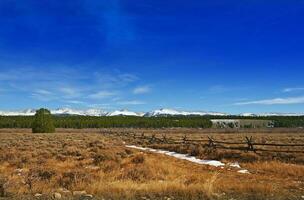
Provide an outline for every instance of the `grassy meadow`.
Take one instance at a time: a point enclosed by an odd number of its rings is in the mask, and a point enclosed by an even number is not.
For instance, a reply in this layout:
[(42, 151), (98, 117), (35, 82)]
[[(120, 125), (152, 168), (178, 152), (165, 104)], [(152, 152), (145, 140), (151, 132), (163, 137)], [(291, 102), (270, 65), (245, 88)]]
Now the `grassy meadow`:
[[(210, 158), (220, 160), (226, 163), (238, 162), (244, 168), (248, 170), (251, 174), (242, 174), (232, 167), (216, 167), (205, 165), (201, 165), (159, 154), (143, 152), (125, 147), (125, 143), (140, 145), (140, 141), (132, 141), (132, 137), (118, 137), (114, 132), (144, 132), (148, 134), (154, 129), (112, 129), (108, 130), (88, 129), (79, 130), (69, 129), (59, 129), (53, 134), (33, 134), (27, 129), (1, 129), (0, 136), (0, 199), (168, 199), (217, 199), (221, 200), (236, 199), (301, 199), (304, 194), (304, 165), (300, 162), (259, 157), (250, 153), (240, 153), (237, 158), (232, 152), (225, 152), (226, 156), (219, 156), (220, 152), (208, 155), (204, 153), (195, 156), (206, 159)], [(278, 141), (303, 140), (302, 134), (273, 133), (266, 136)], [(165, 129), (157, 131), (175, 135), (187, 133), (205, 135), (198, 129)], [(226, 134), (220, 133), (215, 137), (240, 139), (240, 134)], [(166, 147), (161, 144), (153, 144), (154, 148), (165, 148), (178, 151), (177, 147)], [(182, 151), (189, 153), (190, 147)], [(252, 156), (258, 157), (253, 159), (246, 159)]]

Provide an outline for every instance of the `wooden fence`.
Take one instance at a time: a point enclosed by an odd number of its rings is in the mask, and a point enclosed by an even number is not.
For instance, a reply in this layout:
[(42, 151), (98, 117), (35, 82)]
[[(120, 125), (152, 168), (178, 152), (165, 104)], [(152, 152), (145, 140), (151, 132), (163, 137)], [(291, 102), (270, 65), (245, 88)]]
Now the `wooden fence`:
[[(186, 135), (182, 137), (176, 138), (168, 137), (165, 134), (158, 136), (155, 134), (150, 135), (130, 133), (121, 133), (120, 136), (124, 136), (130, 138), (130, 137), (134, 139), (145, 141), (151, 144), (172, 144), (189, 145), (193, 144), (194, 145), (200, 145), (207, 148), (216, 149), (240, 150), (247, 152), (274, 152), (281, 153), (279, 152), (286, 153), (304, 153), (304, 144), (292, 144), (264, 143), (254, 142), (254, 138), (245, 136), (244, 141), (236, 142), (223, 141), (215, 140), (212, 136), (207, 136), (207, 139), (201, 138), (200, 139), (190, 138)], [(266, 149), (269, 147), (274, 147), (271, 149)], [(293, 150), (288, 149), (293, 147)]]

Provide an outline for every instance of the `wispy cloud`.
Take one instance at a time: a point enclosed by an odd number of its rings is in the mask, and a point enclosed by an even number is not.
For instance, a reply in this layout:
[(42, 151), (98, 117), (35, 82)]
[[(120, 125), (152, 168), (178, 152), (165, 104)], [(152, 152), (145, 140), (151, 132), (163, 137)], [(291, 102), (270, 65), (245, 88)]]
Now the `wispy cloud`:
[(80, 90), (72, 87), (63, 87), (59, 89), (60, 93), (62, 93), (64, 98), (73, 98), (80, 97), (81, 95), (81, 94)]
[(87, 104), (85, 102), (77, 100), (68, 100), (64, 101), (64, 102), (72, 104)]
[(87, 78), (87, 75), (83, 73), (78, 73), (79, 69), (76, 69), (62, 66), (49, 68), (48, 66), (44, 66), (43, 68), (39, 69), (32, 67), (19, 67), (15, 69), (2, 69), (0, 75), (0, 81), (10, 81), (21, 82), (25, 81), (38, 82), (52, 81), (50, 82), (61, 80), (61, 81), (68, 80), (78, 80), (82, 79)]
[(134, 88), (133, 93), (136, 94), (140, 94), (149, 93), (151, 89), (150, 86), (146, 86), (148, 85), (145, 86), (141, 86)]
[(118, 94), (116, 92), (104, 91), (99, 91), (99, 92), (89, 95), (88, 98), (93, 99), (98, 99), (96, 100), (103, 99), (115, 96), (116, 95)]
[(133, 100), (131, 101), (125, 101), (117, 102), (117, 104), (122, 105), (140, 105), (147, 104), (145, 102), (137, 100)]
[(43, 89), (39, 89), (35, 90), (33, 93), (32, 91), (31, 97), (38, 100), (43, 101), (51, 101), (56, 99), (57, 98), (55, 94), (47, 90)]
[(278, 98), (268, 99), (252, 101), (242, 102), (238, 102), (233, 105), (255, 105), (253, 104), (260, 105), (273, 105), (296, 104), (303, 104), (304, 102), (304, 96), (299, 96), (301, 97), (296, 97)]
[(94, 75), (94, 77), (101, 87), (106, 88), (116, 88), (123, 87), (139, 79), (136, 75), (128, 73), (115, 72), (111, 73), (103, 72), (95, 72)]
[(283, 92), (287, 93), (290, 92), (304, 91), (304, 87), (296, 87), (292, 88), (287, 88), (283, 89)]
[[(2, 95), (21, 95), (26, 98), (30, 98), (39, 101), (51, 101), (56, 102), (59, 104), (64, 103), (88, 105), (96, 103), (96, 100), (101, 100), (109, 98), (115, 99), (112, 104), (115, 105), (126, 95), (130, 95), (126, 92), (130, 90), (131, 84), (140, 79), (137, 75), (130, 73), (121, 71), (117, 69), (109, 70), (100, 69), (96, 71), (88, 71), (80, 67), (65, 67), (62, 66), (58, 67), (38, 69), (32, 67), (19, 67), (13, 70), (9, 68), (4, 68), (0, 69), (0, 83), (11, 92)], [(149, 88), (141, 88), (137, 92), (143, 92)]]
[(37, 89), (35, 92), (35, 93), (43, 95), (53, 95), (53, 93), (47, 90), (41, 89)]

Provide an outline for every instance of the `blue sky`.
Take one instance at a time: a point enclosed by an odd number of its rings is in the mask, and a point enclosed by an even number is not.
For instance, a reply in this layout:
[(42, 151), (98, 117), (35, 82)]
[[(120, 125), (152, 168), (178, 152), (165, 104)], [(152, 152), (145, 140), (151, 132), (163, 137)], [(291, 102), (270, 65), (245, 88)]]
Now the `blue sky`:
[(147, 111), (163, 107), (184, 110), (197, 110), (216, 111), (232, 113), (251, 112), (304, 112), (304, 1), (272, 1), (246, 0), (238, 1), (224, 0), (206, 1), (190, 0), (186, 1), (168, 0), (93, 0), (89, 1), (81, 0), (51, 1), (43, 0), (0, 0), (0, 110), (6, 110), (43, 107), (101, 108), (107, 110), (112, 110), (125, 108), (138, 111)]

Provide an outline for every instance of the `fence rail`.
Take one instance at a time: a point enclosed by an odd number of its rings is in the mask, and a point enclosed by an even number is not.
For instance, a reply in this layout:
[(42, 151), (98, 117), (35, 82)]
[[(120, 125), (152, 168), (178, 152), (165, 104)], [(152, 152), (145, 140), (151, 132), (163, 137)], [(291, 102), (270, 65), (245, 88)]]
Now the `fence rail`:
[[(304, 153), (304, 149), (304, 144), (287, 144), (277, 143), (279, 144), (271, 143), (266, 143), (254, 142), (254, 137), (245, 137), (243, 142), (236, 142), (222, 141), (216, 140), (210, 136), (208, 136), (208, 139), (204, 139), (198, 138), (196, 139), (192, 138), (188, 138), (187, 134), (182, 137), (169, 137), (165, 134), (161, 135), (152, 134), (152, 135), (125, 133), (120, 134), (127, 137), (132, 137), (133, 139), (137, 139), (148, 142), (152, 144), (160, 143), (163, 144), (174, 144), (189, 145), (193, 144), (196, 145), (200, 145), (207, 148), (216, 149), (239, 150), (247, 152), (265, 152), (288, 153)], [(267, 147), (278, 147), (282, 148), (291, 147), (303, 147), (301, 150), (279, 149), (270, 149), (260, 148), (264, 146)], [(233, 146), (237, 144), (239, 146)]]

